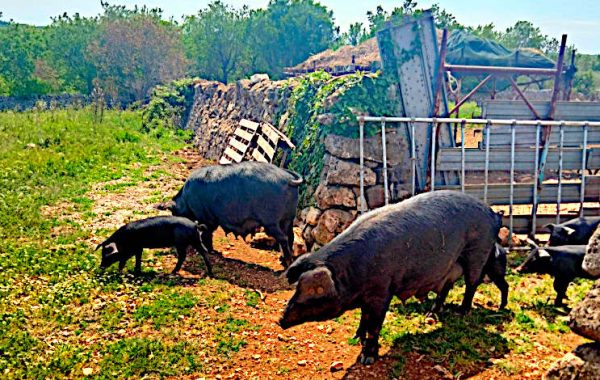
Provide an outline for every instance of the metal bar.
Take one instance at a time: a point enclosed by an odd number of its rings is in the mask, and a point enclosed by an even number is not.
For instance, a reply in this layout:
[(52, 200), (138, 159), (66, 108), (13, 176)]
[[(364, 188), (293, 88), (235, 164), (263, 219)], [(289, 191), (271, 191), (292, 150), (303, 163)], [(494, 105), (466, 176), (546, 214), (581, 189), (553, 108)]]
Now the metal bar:
[(534, 173), (533, 200), (532, 215), (531, 217), (532, 221), (532, 225), (530, 235), (531, 238), (535, 239), (537, 228), (537, 213), (538, 191), (538, 178), (539, 154), (539, 149), (541, 130), (541, 125), (539, 122), (536, 128), (536, 132), (535, 159), (534, 166), (535, 164)]
[(431, 148), (431, 169), (430, 167), (431, 172), (430, 176), (431, 180), (431, 185), (430, 187), (431, 191), (435, 191), (435, 160), (436, 144), (437, 126), (438, 126), (436, 118), (432, 118), (433, 127), (432, 131)]
[(415, 131), (415, 125), (414, 121), (410, 121), (411, 137), (411, 155), (412, 177), (412, 194), (414, 197), (416, 190), (416, 154)]
[(366, 211), (366, 201), (364, 189), (364, 120), (360, 118), (359, 123), (359, 144), (360, 178), (360, 208), (362, 214)]
[(511, 84), (533, 114), (534, 115), (536, 119), (541, 119), (541, 118), (534, 106), (531, 104), (524, 94), (520, 89), (517, 84), (512, 77), (509, 77), (510, 82)]
[(458, 109), (472, 96), (483, 86), (491, 79), (493, 75), (489, 75), (484, 79), (464, 97), (448, 112), (448, 116), (449, 115), (456, 111), (458, 116)]
[(510, 217), (509, 226), (509, 240), (511, 247), (512, 245), (513, 221), (513, 214), (514, 192), (514, 169), (515, 153), (516, 121), (513, 120), (513, 122), (511, 125), (511, 152), (510, 175), (510, 190), (509, 213), (509, 219)]
[(485, 164), (484, 195), (484, 203), (488, 204), (487, 203), (488, 193), (489, 165), (490, 143), (490, 130), (491, 122), (488, 121), (485, 126), (485, 142), (486, 140), (485, 149)]
[(465, 123), (466, 125), (465, 121), (461, 122), (461, 191), (464, 192), (465, 190), (465, 184), (466, 180), (465, 173)]
[(561, 43), (559, 53), (555, 70), (555, 74), (552, 98), (551, 97), (550, 111), (547, 119), (554, 119), (556, 108), (556, 101), (558, 100), (558, 96), (560, 92), (560, 78), (562, 74), (563, 65), (566, 46), (567, 35), (563, 34), (561, 39)]
[(386, 137), (386, 133), (385, 124), (386, 124), (385, 119), (382, 119), (381, 124), (382, 149), (383, 155), (383, 166), (384, 188), (384, 193), (385, 205), (389, 205), (389, 197), (388, 178), (387, 155)]
[(564, 129), (562, 125), (558, 127), (560, 136), (559, 141), (559, 165), (558, 178), (557, 201), (557, 205), (556, 224), (560, 223), (560, 217), (561, 195), (562, 190), (563, 162), (563, 157), (564, 135)]
[(434, 97), (434, 105), (433, 116), (438, 116), (439, 112), (439, 108), (440, 94), (443, 90), (442, 83), (444, 83), (444, 77), (445, 71), (444, 67), (447, 48), (447, 42), (448, 32), (447, 28), (444, 28), (442, 36), (439, 58), (438, 63), (438, 68), (436, 76), (435, 88)]
[(458, 65), (445, 63), (445, 70), (455, 72), (478, 73), (509, 74), (534, 75), (546, 75), (550, 76), (556, 74), (556, 69), (527, 68), (525, 67), (510, 67), (490, 66), (468, 65)]
[(583, 139), (582, 156), (581, 179), (580, 200), (580, 205), (579, 216), (582, 217), (584, 216), (584, 210), (585, 188), (585, 172), (587, 164), (586, 162), (587, 158), (587, 148), (588, 126), (584, 124), (583, 131), (584, 135)]
[[(459, 123), (464, 121), (469, 124), (483, 125), (489, 122), (494, 125), (511, 125), (514, 120), (506, 119), (481, 119), (459, 118), (436, 118), (428, 117), (424, 118), (418, 117), (384, 117), (387, 123), (393, 122), (406, 123), (410, 122), (428, 124), (434, 122), (441, 124), (448, 123)], [(580, 128), (587, 124), (590, 127), (600, 127), (600, 121), (569, 121), (539, 120), (542, 126), (558, 126), (562, 124), (565, 127), (578, 127)], [(516, 120), (517, 124), (520, 126), (534, 127), (538, 125), (538, 120)], [(360, 116), (359, 118), (365, 122), (380, 122), (383, 117), (367, 116)]]

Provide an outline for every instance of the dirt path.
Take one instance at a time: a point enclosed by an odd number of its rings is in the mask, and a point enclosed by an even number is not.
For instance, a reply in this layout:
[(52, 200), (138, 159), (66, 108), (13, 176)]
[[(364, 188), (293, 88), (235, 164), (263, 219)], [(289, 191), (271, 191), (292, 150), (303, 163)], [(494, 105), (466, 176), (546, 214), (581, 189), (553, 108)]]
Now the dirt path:
[[(403, 356), (398, 348), (384, 345), (381, 350), (382, 359), (372, 366), (356, 365), (355, 361), (361, 346), (349, 344), (358, 323), (356, 312), (349, 312), (337, 321), (305, 324), (283, 332), (276, 323), (292, 291), (282, 278), (277, 252), (255, 248), (218, 230), (214, 239), (215, 248), (220, 254), (210, 254), (217, 280), (198, 281), (204, 277), (202, 261), (195, 254), (188, 258), (179, 277), (173, 278), (176, 284), (199, 296), (218, 291), (227, 294), (231, 315), (247, 322), (241, 333), (246, 344), (230, 358), (206, 356), (203, 374), (187, 378), (233, 378), (238, 379), (265, 378), (383, 379), (393, 377), (391, 373), (399, 360), (404, 362), (404, 379), (439, 379), (452, 377), (448, 370), (427, 356), (416, 351)], [(130, 220), (160, 213), (152, 205), (173, 195), (193, 168), (207, 164), (189, 148), (175, 153), (181, 162), (174, 163), (165, 157), (164, 164), (151, 168), (146, 174), (149, 179), (138, 185), (119, 187), (126, 179), (96, 185), (87, 196), (93, 201), (90, 212), (96, 215), (89, 227), (99, 233), (90, 239), (90, 246), (94, 246), (106, 236), (106, 231), (111, 230)], [(511, 376), (496, 366), (478, 368), (474, 379), (539, 378), (553, 361), (564, 355), (565, 347), (574, 347), (582, 340), (569, 332), (561, 335), (559, 346), (550, 335), (547, 341), (542, 341), (530, 352), (509, 352), (504, 356), (522, 369)], [(162, 254), (145, 261), (143, 266), (165, 274), (175, 265), (175, 256)], [(81, 217), (66, 204), (46, 209), (46, 213), (73, 220)], [(207, 336), (201, 331), (191, 329), (179, 332), (179, 339), (202, 339), (214, 345), (214, 337)], [(220, 317), (217, 308), (198, 306), (194, 309), (205, 320), (215, 320)], [(331, 373), (330, 366), (335, 361), (343, 362), (343, 370)], [(248, 293), (257, 293), (259, 299), (257, 303), (248, 302)], [(160, 336), (160, 331), (144, 331), (145, 334)], [(127, 335), (136, 335), (137, 331), (130, 331)], [(145, 257), (155, 254), (146, 252)]]

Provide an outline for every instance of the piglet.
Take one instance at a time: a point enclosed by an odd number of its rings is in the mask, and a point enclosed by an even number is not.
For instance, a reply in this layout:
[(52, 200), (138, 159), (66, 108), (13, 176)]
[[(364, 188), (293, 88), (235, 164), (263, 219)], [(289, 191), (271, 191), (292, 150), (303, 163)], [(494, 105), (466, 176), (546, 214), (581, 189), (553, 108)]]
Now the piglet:
[(99, 268), (104, 269), (118, 261), (120, 271), (124, 268), (127, 260), (134, 255), (136, 259), (135, 268), (135, 274), (141, 273), (141, 260), (143, 248), (157, 248), (176, 247), (178, 258), (177, 263), (172, 273), (176, 274), (180, 269), (186, 257), (187, 246), (191, 246), (202, 255), (209, 276), (213, 277), (211, 265), (207, 257), (207, 250), (202, 240), (202, 236), (206, 230), (206, 226), (197, 224), (193, 221), (183, 217), (165, 216), (159, 216), (131, 222), (121, 227), (107, 239), (98, 245), (95, 250), (102, 248), (102, 260)]

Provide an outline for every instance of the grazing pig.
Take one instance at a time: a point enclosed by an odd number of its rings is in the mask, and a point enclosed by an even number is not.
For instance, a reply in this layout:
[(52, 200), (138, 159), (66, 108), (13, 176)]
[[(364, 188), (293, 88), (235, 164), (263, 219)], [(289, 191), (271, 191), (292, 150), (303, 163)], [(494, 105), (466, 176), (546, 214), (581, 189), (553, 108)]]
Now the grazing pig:
[(528, 273), (549, 274), (554, 277), (554, 281), (553, 286), (557, 294), (554, 305), (558, 307), (563, 306), (563, 300), (566, 296), (566, 292), (569, 284), (576, 278), (584, 278), (593, 279), (598, 277), (591, 276), (582, 269), (582, 264), (586, 249), (586, 245), (568, 245), (542, 248), (536, 245), (534, 241), (528, 240), (534, 247), (529, 255), (523, 263), (517, 268), (517, 272), (522, 273)]
[(394, 294), (403, 301), (414, 295), (437, 289), (459, 264), (465, 277), (466, 290), (461, 308), (465, 311), (470, 309), (476, 288), (480, 281), (484, 267), (494, 249), (498, 228), (494, 212), (479, 200), (460, 192), (443, 190), (418, 195), (402, 202), (372, 211), (360, 217), (345, 231), (317, 252), (301, 256), (288, 268), (286, 275), (289, 283), (297, 283), (296, 292), (290, 300), (279, 323), (284, 329), (309, 321), (319, 321), (334, 318), (351, 309), (361, 308), (361, 319), (357, 334), (363, 346), (359, 361), (364, 364), (374, 363), (378, 355), (378, 338), (390, 302)]
[(242, 162), (235, 164), (203, 167), (194, 171), (172, 201), (162, 206), (163, 209), (169, 209), (175, 215), (189, 218), (207, 226), (204, 242), (208, 249), (212, 250), (212, 234), (217, 227), (222, 227), (226, 233), (232, 232), (237, 236), (245, 237), (254, 232), (261, 226), (265, 228), (266, 233), (276, 239), (283, 253), (282, 262), (285, 268), (293, 261), (292, 250), (294, 236), (293, 226), (298, 200), (298, 187), (302, 182), (302, 178), (297, 174), (268, 163), (254, 162)]
[(560, 224), (549, 224), (544, 227), (549, 229), (551, 234), (548, 244), (550, 246), (575, 245), (583, 245), (587, 244), (590, 238), (600, 223), (600, 217), (579, 217)]
[(102, 260), (100, 266), (103, 270), (118, 261), (120, 271), (123, 269), (128, 259), (135, 255), (136, 260), (135, 269), (136, 274), (141, 273), (141, 260), (143, 248), (156, 248), (177, 247), (178, 260), (172, 273), (176, 274), (180, 269), (186, 257), (187, 246), (192, 246), (197, 252), (201, 253), (205, 263), (208, 275), (212, 277), (212, 269), (207, 257), (207, 250), (202, 241), (202, 236), (206, 231), (206, 226), (197, 224), (187, 218), (168, 216), (159, 216), (131, 222), (121, 227), (107, 239), (98, 245), (96, 249), (102, 248)]

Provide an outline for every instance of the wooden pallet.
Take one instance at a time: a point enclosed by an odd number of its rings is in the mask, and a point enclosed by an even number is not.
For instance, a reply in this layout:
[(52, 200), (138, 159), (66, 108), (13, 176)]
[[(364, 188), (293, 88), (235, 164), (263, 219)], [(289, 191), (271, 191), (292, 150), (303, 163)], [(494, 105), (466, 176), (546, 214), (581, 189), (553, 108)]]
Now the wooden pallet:
[(258, 130), (259, 124), (245, 119), (241, 119), (239, 126), (234, 132), (229, 141), (229, 143), (219, 161), (220, 164), (230, 164), (234, 162), (238, 163), (242, 161), (252, 142)]

